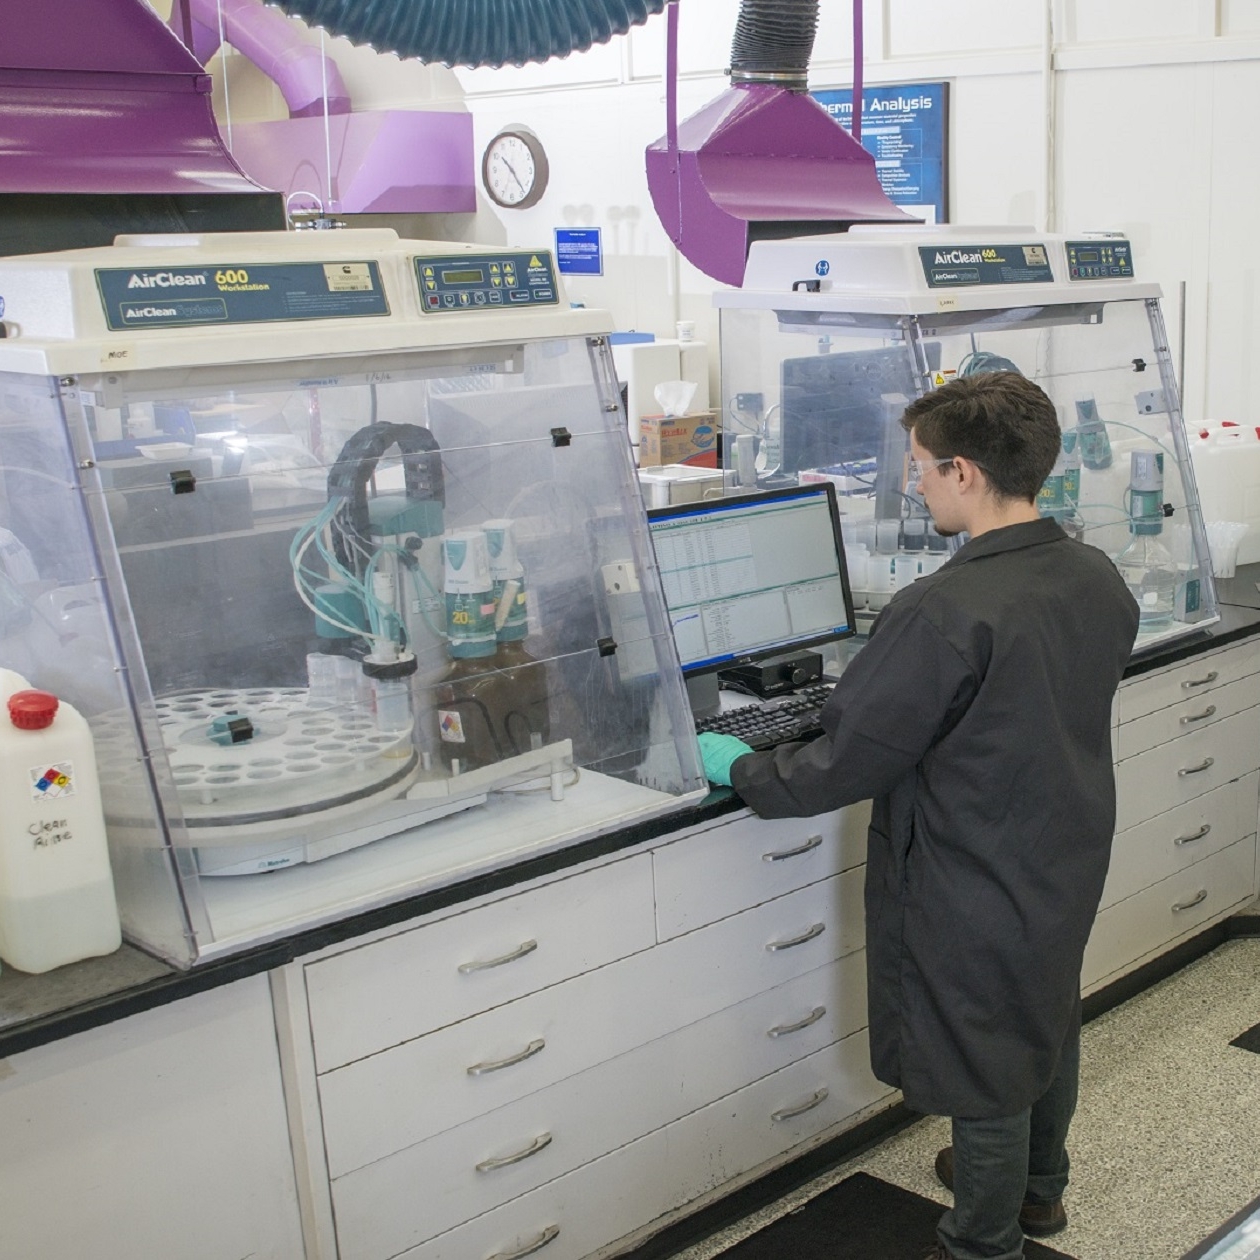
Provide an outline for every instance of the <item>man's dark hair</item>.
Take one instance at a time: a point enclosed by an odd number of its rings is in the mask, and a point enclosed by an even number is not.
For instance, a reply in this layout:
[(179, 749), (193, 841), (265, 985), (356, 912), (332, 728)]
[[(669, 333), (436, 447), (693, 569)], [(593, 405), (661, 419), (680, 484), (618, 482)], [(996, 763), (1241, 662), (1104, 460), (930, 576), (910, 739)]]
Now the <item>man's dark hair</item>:
[(1000, 498), (1033, 501), (1057, 461), (1062, 439), (1055, 406), (1041, 388), (1017, 372), (1003, 371), (960, 377), (922, 396), (907, 407), (900, 424), (908, 431), (913, 430), (918, 443), (936, 458), (963, 456), (981, 466), (993, 491)]

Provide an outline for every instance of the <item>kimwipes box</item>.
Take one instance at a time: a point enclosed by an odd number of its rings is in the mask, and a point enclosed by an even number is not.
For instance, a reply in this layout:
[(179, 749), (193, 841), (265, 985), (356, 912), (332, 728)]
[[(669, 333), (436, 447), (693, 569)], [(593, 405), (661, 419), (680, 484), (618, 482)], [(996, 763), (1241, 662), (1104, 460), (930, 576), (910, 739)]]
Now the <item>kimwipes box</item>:
[(647, 416), (642, 418), (640, 428), (639, 462), (641, 467), (675, 464), (717, 468), (717, 452), (715, 412), (709, 411), (679, 417)]

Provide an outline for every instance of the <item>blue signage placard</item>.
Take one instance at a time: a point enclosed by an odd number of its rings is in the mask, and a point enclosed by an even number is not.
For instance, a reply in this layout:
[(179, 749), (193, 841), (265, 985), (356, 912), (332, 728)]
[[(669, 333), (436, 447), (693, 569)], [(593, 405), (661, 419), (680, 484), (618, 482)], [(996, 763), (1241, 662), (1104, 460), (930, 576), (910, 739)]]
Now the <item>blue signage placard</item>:
[(560, 272), (566, 274), (599, 276), (603, 274), (601, 234), (601, 228), (566, 229), (558, 228), (554, 230), (557, 262)]
[(376, 261), (362, 260), (323, 263), (187, 265), (96, 269), (95, 276), (110, 331), (212, 324), (233, 324), (388, 315), (389, 307)]
[[(862, 96), (861, 143), (874, 157), (881, 186), (891, 201), (910, 212), (937, 222), (946, 222), (948, 213), (947, 182), (947, 86), (945, 82), (864, 88)], [(852, 89), (830, 89), (811, 94), (846, 131), (852, 131)]]

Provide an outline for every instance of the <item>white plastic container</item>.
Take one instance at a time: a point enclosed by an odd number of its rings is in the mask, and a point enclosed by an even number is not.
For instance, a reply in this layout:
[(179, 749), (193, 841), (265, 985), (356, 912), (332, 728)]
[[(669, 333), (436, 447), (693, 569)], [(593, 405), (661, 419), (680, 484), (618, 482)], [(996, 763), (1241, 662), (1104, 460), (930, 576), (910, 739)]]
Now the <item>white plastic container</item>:
[(1205, 420), (1200, 427), (1190, 426), (1190, 452), (1204, 520), (1244, 523), (1247, 531), (1237, 540), (1236, 563), (1247, 564), (1260, 560), (1260, 433), (1255, 426)]
[[(23, 689), (6, 695), (6, 712), (0, 712), (0, 797), (6, 805), (0, 818), (0, 959), (20, 971), (38, 974), (74, 961), (111, 953), (121, 945), (121, 931), (109, 861), (92, 736), (86, 720), (72, 707), (46, 692)], [(6, 670), (0, 678), (0, 691), (9, 691), (16, 676)]]

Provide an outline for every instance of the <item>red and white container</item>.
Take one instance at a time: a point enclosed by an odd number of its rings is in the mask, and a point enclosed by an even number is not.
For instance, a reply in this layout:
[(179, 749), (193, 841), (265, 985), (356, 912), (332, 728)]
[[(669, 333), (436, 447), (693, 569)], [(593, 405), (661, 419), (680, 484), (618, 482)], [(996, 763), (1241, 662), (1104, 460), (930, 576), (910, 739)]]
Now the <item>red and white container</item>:
[(0, 671), (0, 695), (8, 692), (4, 712), (0, 712), (0, 826), (0, 959), (24, 973), (43, 973), (64, 964), (113, 952), (121, 945), (121, 931), (110, 866), (91, 730), (83, 716), (48, 692), (13, 686), (22, 679), (8, 671)]

